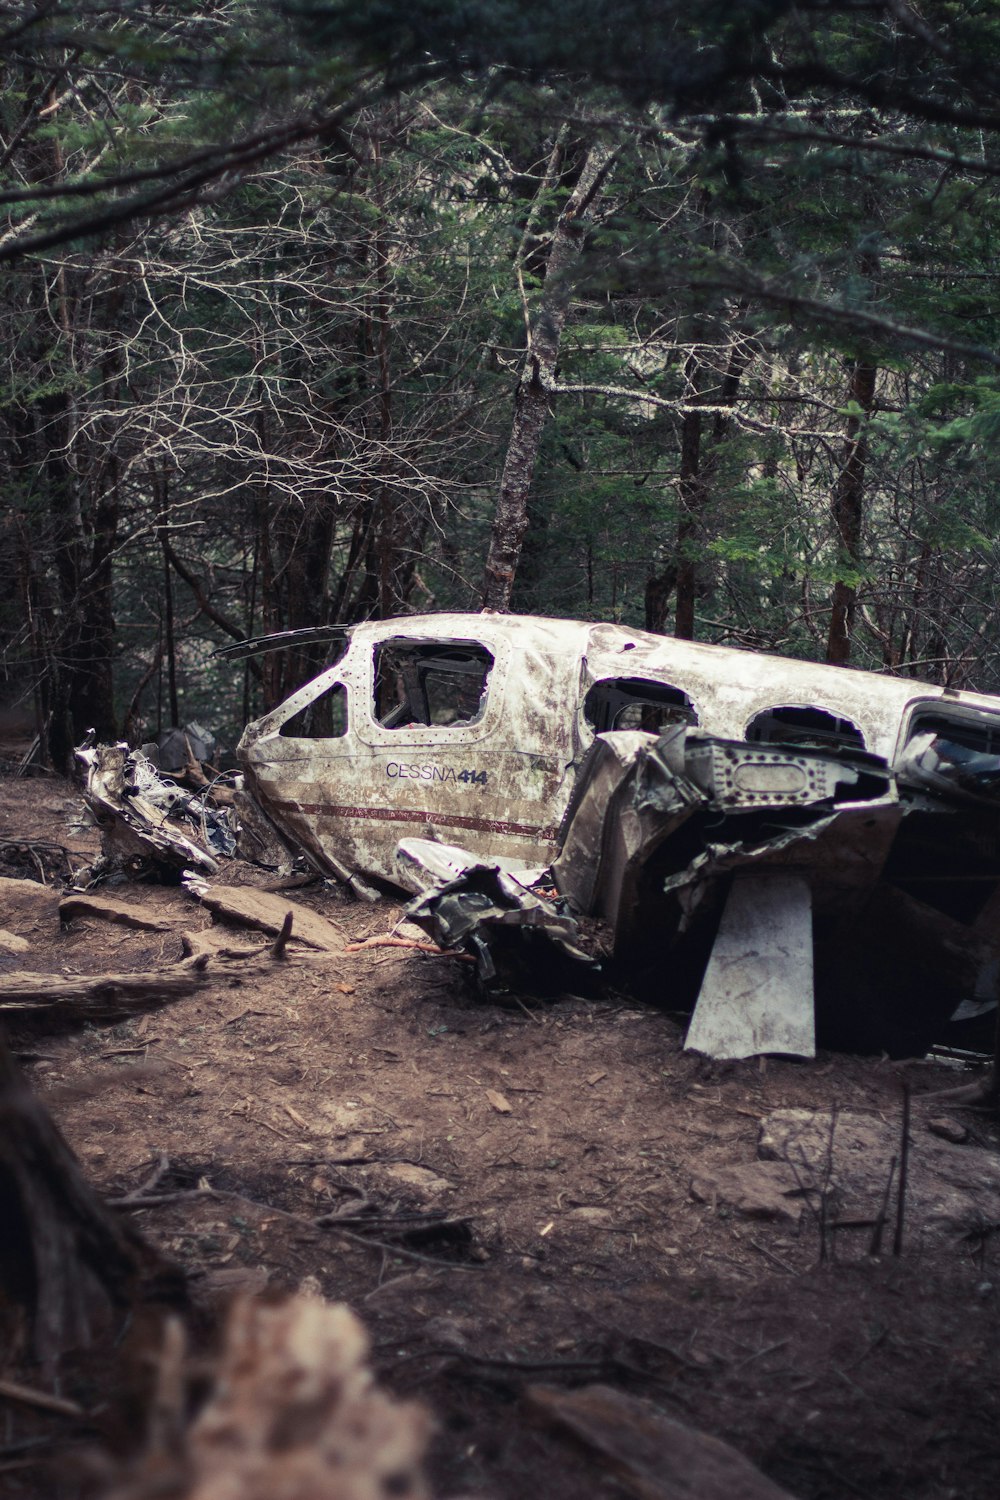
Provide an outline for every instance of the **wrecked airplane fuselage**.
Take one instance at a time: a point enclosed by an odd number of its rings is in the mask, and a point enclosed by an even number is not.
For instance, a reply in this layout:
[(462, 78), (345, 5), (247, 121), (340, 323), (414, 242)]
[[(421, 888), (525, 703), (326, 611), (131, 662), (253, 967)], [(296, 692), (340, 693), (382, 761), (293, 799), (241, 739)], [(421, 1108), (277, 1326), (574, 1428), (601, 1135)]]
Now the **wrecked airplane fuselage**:
[(321, 870), (346, 880), (375, 876), (416, 890), (412, 864), (396, 858), (400, 841), (427, 838), (461, 846), (476, 861), (502, 860), (505, 870), (551, 865), (557, 889), (576, 911), (602, 917), (613, 929), (616, 958), (666, 1003), (679, 1006), (698, 997), (688, 1044), (719, 1057), (769, 1051), (808, 1054), (814, 1049), (813, 995), (824, 1041), (906, 1051), (921, 1047), (962, 998), (994, 994), (1000, 920), (1000, 700), (898, 678), (674, 640), (615, 625), (479, 614), (416, 617), (355, 627), (338, 662), (246, 730), (238, 752), (252, 793), (284, 838)]

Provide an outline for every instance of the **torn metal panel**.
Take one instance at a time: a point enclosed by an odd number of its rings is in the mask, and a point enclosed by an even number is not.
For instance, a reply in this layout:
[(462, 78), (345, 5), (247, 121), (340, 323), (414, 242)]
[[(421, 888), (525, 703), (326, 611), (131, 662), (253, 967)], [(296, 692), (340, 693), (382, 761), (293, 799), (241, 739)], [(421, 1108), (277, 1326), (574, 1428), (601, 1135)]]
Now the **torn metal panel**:
[(656, 852), (708, 799), (684, 773), (684, 728), (674, 730), (659, 740), (640, 732), (621, 731), (598, 736), (580, 772), (574, 796), (564, 822), (562, 848), (552, 867), (557, 885), (577, 910), (598, 915), (614, 927), (617, 948), (625, 943), (637, 909), (639, 880)]
[(934, 793), (957, 798), (995, 808), (1000, 804), (1000, 754), (989, 752), (967, 742), (970, 736), (959, 737), (954, 731), (937, 733), (932, 730), (917, 733), (907, 745), (897, 764), (896, 771), (901, 781)]
[[(400, 842), (397, 850), (400, 884), (419, 895), (466, 873), (473, 862), (467, 850), (457, 846), (430, 840), (408, 839)], [(489, 863), (503, 874), (510, 876), (518, 885), (529, 889), (544, 882), (551, 886), (551, 872), (548, 867), (526, 868), (519, 862), (496, 857)]]
[[(767, 749), (712, 738), (682, 726), (659, 738), (618, 733), (600, 737), (581, 773), (564, 831), (563, 848), (553, 867), (557, 882), (578, 909), (597, 912), (614, 926), (616, 955), (624, 958), (658, 908), (660, 928), (669, 910), (662, 898), (675, 891), (684, 893), (670, 929), (683, 932), (708, 883), (746, 862), (809, 864), (824, 893), (847, 898), (871, 886), (887, 856), (886, 834), (894, 831), (901, 814), (886, 767), (859, 753), (852, 761), (807, 751)], [(814, 846), (820, 835), (835, 825), (838, 833), (819, 853)], [(841, 800), (857, 794), (861, 781), (872, 800), (861, 804)]]
[(795, 868), (808, 872), (818, 911), (852, 909), (868, 895), (879, 880), (904, 810), (894, 798), (889, 797), (870, 804), (852, 805), (833, 811), (825, 810), (808, 823), (798, 826), (746, 830), (746, 837), (739, 838), (740, 829), (730, 827), (733, 843), (705, 840), (700, 852), (683, 868), (664, 875), (661, 889), (664, 895), (676, 894), (688, 916), (695, 911), (707, 886), (725, 876), (749, 869)]
[(733, 881), (686, 1038), (685, 1047), (721, 1059), (739, 1059), (763, 1053), (808, 1057), (815, 1056), (812, 913), (810, 884), (802, 875), (773, 873), (762, 879), (744, 875)]
[[(479, 861), (461, 849), (422, 840), (405, 840), (399, 846), (399, 860), (408, 884), (420, 886), (422, 892), (404, 908), (407, 916), (426, 930), (442, 948), (468, 946), (476, 953), (480, 978), (488, 982), (497, 978), (496, 942), (512, 935), (516, 942), (539, 935), (572, 962), (594, 968), (593, 962), (578, 945), (578, 924), (555, 900), (541, 896), (501, 864)], [(522, 872), (526, 881), (537, 880), (545, 871)]]
[[(208, 808), (202, 800), (160, 779), (142, 752), (131, 752), (126, 743), (80, 748), (75, 754), (85, 769), (84, 797), (101, 829), (103, 857), (108, 867), (100, 875), (117, 869), (132, 873), (153, 870), (179, 872), (189, 868), (214, 875), (220, 868), (215, 854), (231, 855), (235, 849), (235, 840), (225, 812)], [(182, 832), (178, 820), (184, 819), (189, 832)]]

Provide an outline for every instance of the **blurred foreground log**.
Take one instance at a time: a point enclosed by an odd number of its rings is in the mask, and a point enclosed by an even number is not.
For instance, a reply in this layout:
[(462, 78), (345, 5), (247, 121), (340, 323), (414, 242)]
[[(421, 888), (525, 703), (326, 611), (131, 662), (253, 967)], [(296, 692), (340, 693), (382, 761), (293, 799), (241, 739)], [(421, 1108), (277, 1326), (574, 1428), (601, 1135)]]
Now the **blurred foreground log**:
[[(230, 1309), (217, 1361), (188, 1360), (186, 1326), (164, 1304), (186, 1309), (183, 1276), (99, 1199), (46, 1109), (22, 1079), (0, 1041), (0, 1343), (4, 1356), (0, 1396), (34, 1421), (27, 1443), (38, 1445), (38, 1421), (73, 1422), (103, 1433), (103, 1442), (89, 1448), (83, 1467), (105, 1500), (317, 1500), (428, 1500), (420, 1465), (430, 1429), (429, 1415), (415, 1403), (397, 1401), (377, 1388), (368, 1363), (368, 1335), (348, 1308), (303, 1295), (274, 1303), (243, 1296)], [(53, 1389), (69, 1358), (84, 1351), (90, 1360), (84, 1389), (98, 1383), (102, 1395), (93, 1411)], [(83, 1474), (62, 1442), (66, 1427), (52, 1438), (53, 1484), (74, 1494)], [(136, 1451), (135, 1434), (145, 1428), (145, 1443)], [(132, 1459), (111, 1458), (132, 1449)]]
[(37, 1361), (46, 1374), (53, 1373), (61, 1356), (118, 1334), (136, 1300), (150, 1292), (179, 1296), (183, 1285), (180, 1273), (159, 1258), (127, 1222), (108, 1209), (84, 1177), (77, 1160), (45, 1108), (22, 1079), (5, 1045), (0, 1041), (0, 1336), (6, 1353)]
[(777, 1486), (732, 1446), (656, 1409), (651, 1403), (600, 1384), (570, 1392), (540, 1387), (530, 1388), (527, 1398), (536, 1416), (571, 1434), (628, 1493), (644, 1500), (793, 1500), (788, 1491)]
[(364, 1328), (347, 1307), (300, 1295), (277, 1304), (245, 1296), (232, 1305), (211, 1389), (196, 1418), (186, 1423), (183, 1336), (179, 1322), (168, 1323), (159, 1363), (158, 1386), (146, 1450), (102, 1498), (107, 1500), (218, 1500), (336, 1500), (427, 1500), (420, 1465), (430, 1428), (429, 1415), (415, 1403), (397, 1401), (378, 1389), (367, 1363), (368, 1341)]

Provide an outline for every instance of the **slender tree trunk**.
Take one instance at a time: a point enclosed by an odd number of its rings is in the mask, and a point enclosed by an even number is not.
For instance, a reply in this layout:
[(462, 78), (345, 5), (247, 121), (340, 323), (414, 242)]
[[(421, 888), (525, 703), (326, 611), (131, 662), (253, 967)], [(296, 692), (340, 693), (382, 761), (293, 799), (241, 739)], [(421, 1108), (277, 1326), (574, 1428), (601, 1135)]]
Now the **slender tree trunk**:
[(572, 290), (572, 275), (580, 256), (586, 231), (586, 215), (597, 206), (613, 162), (613, 154), (600, 142), (589, 149), (578, 180), (553, 232), (539, 308), (528, 337), (526, 353), (514, 398), (514, 418), (503, 471), (482, 589), (482, 608), (504, 611), (508, 608), (528, 522), (527, 505), (544, 427), (548, 417), (550, 394)]
[(177, 683), (174, 597), (168, 525), (169, 505), (168, 478), (165, 470), (154, 475), (154, 493), (161, 521), (158, 532), (163, 559), (164, 575), (163, 583), (164, 597), (162, 642), (166, 659), (170, 726), (180, 726), (180, 716)]
[[(833, 493), (831, 511), (837, 538), (840, 567), (849, 574), (855, 573), (860, 564), (864, 509), (864, 487), (867, 452), (868, 420), (873, 409), (877, 370), (876, 366), (863, 360), (854, 360), (850, 366), (849, 401), (861, 411), (848, 417), (843, 465)], [(841, 577), (834, 584), (832, 607), (826, 659), (831, 664), (846, 665), (850, 659), (856, 604), (856, 587), (850, 579)]]
[[(383, 187), (381, 172), (381, 142), (376, 138), (373, 145), (373, 198), (376, 216), (372, 247), (375, 293), (372, 320), (378, 384), (377, 390), (378, 424), (382, 468), (387, 467), (393, 426), (390, 357), (389, 267)], [(397, 492), (383, 472), (379, 495), (378, 578), (379, 616), (386, 619), (397, 613), (401, 603), (398, 574), (400, 542)]]
[[(683, 416), (678, 490), (679, 508), (677, 532), (677, 546), (675, 634), (678, 639), (694, 640), (697, 579), (696, 540), (702, 528), (702, 519), (707, 499), (707, 490), (701, 471), (701, 453), (703, 413), (696, 409), (688, 409)], [(688, 359), (687, 383), (690, 393), (689, 400), (697, 400), (697, 377), (695, 356)]]
[(645, 614), (644, 624), (647, 630), (658, 633), (665, 632), (670, 597), (676, 587), (678, 570), (675, 562), (670, 562), (657, 574), (651, 576), (647, 579), (644, 598)]
[[(122, 736), (134, 745), (143, 738), (142, 731), (145, 726), (141, 714), (141, 702), (146, 689), (158, 673), (162, 673), (162, 662), (164, 651), (164, 638), (161, 630), (158, 636), (149, 665), (145, 668), (134, 689), (128, 706), (122, 720)], [(158, 723), (157, 735), (163, 726)]]
[[(679, 504), (675, 556), (660, 572), (647, 579), (645, 598), (646, 628), (660, 633), (664, 630), (670, 593), (676, 589), (674, 634), (680, 639), (695, 638), (695, 609), (699, 586), (699, 542), (705, 527), (705, 513), (712, 494), (712, 475), (731, 420), (729, 413), (736, 403), (748, 354), (738, 323), (745, 305), (740, 303), (735, 310), (735, 326), (724, 376), (714, 387), (707, 387), (704, 370), (693, 352), (685, 365), (687, 408), (682, 419), (678, 493)], [(703, 401), (717, 409), (706, 440), (706, 413), (698, 408)]]

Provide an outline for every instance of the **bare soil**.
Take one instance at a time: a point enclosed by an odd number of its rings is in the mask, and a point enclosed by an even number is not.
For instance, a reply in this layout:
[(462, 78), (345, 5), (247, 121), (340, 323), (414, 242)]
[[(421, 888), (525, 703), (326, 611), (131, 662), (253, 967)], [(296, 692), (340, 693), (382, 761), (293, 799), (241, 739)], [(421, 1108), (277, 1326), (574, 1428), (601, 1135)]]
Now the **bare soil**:
[[(678, 1020), (624, 996), (482, 999), (462, 961), (398, 947), (328, 955), (290, 946), (284, 959), (271, 958), (266, 937), (241, 929), (231, 940), (256, 954), (215, 967), (196, 995), (134, 1016), (93, 1023), (14, 1017), (12, 1043), (92, 1181), (111, 1199), (133, 1192), (167, 1159), (146, 1207), (130, 1213), (143, 1235), (183, 1267), (208, 1314), (237, 1289), (312, 1287), (350, 1304), (370, 1329), (375, 1367), (391, 1389), (424, 1400), (437, 1418), (429, 1471), (437, 1496), (548, 1497), (635, 1493), (528, 1410), (526, 1387), (601, 1382), (633, 1393), (731, 1443), (800, 1500), (995, 1500), (1000, 1490), (1000, 1246), (989, 1212), (974, 1229), (933, 1234), (911, 1213), (900, 1255), (893, 1255), (891, 1223), (879, 1255), (870, 1255), (871, 1228), (825, 1231), (813, 1197), (791, 1201), (780, 1217), (752, 1214), (693, 1184), (756, 1162), (761, 1121), (777, 1108), (831, 1109), (898, 1122), (904, 1079), (914, 1087), (913, 1154), (918, 1157), (934, 1107), (919, 1096), (965, 1081), (956, 1069), (925, 1061), (901, 1063), (826, 1054), (809, 1063), (765, 1061), (718, 1065), (684, 1052)], [(175, 932), (147, 932), (88, 918), (37, 924), (25, 954), (0, 953), (0, 993), (5, 969), (71, 974), (154, 970), (181, 958), (180, 932), (211, 928), (210, 915), (179, 888), (122, 884), (108, 894), (176, 922)], [(0, 875), (58, 875), (61, 845), (78, 865), (97, 849), (74, 788), (56, 780), (0, 781)], [(390, 932), (401, 914), (390, 902), (364, 907), (316, 885), (289, 893), (335, 922), (352, 942)], [(10, 1459), (27, 1418), (11, 1408), (0, 1448), (0, 1494), (77, 1494), (72, 1470), (41, 1488), (35, 1459)], [(971, 1135), (960, 1151), (997, 1154), (997, 1122), (963, 1114)], [(90, 1408), (117, 1399), (110, 1366), (105, 1387), (63, 1390)], [(264, 885), (265, 873), (233, 861), (219, 880)], [(312, 1222), (331, 1213), (351, 1216), (340, 1227)]]

